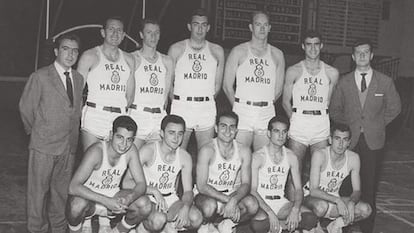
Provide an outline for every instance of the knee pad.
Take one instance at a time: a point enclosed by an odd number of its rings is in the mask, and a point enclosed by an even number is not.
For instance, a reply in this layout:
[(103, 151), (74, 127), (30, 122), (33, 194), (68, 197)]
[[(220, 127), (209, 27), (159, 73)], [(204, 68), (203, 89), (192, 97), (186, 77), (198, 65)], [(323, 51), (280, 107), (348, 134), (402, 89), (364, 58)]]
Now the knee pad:
[(314, 213), (310, 212), (304, 212), (300, 214), (302, 219), (299, 225), (299, 227), (300, 229), (311, 230), (311, 229), (316, 227), (318, 220), (318, 218)]

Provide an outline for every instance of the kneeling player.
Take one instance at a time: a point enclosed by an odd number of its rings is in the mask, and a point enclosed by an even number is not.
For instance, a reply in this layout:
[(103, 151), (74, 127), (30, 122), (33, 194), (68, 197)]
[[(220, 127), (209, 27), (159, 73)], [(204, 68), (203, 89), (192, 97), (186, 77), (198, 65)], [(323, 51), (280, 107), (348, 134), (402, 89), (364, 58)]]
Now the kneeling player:
[[(161, 136), (162, 140), (144, 145), (140, 150), (140, 159), (143, 166), (145, 176), (147, 180), (147, 193), (153, 202), (153, 207), (150, 216), (137, 228), (137, 232), (157, 232), (161, 231), (167, 233), (176, 232), (184, 228), (189, 229), (196, 229), (202, 224), (202, 216), (200, 211), (193, 205), (192, 178), (192, 160), (190, 154), (179, 146), (182, 142), (185, 130), (185, 124), (184, 119), (176, 115), (169, 115), (164, 117), (161, 123)], [(178, 175), (180, 171), (183, 188), (183, 194), (180, 200), (176, 192), (176, 185)]]
[[(298, 159), (291, 150), (285, 147), (289, 125), (288, 119), (281, 117), (273, 117), (268, 124), (268, 130), (267, 134), (270, 140), (268, 144), (257, 151), (253, 154), (252, 165), (252, 185), (251, 192), (257, 199), (261, 208), (252, 221), (252, 228), (254, 232), (271, 232), (269, 233), (281, 232), (283, 228), (293, 231), (297, 228), (305, 230), (310, 230), (316, 226), (317, 218), (311, 211), (301, 206), (303, 198), (303, 192), (301, 186), (301, 179), (299, 171)], [(295, 189), (294, 202), (291, 202), (284, 197), (286, 180), (290, 170)]]
[[(202, 211), (206, 223), (215, 221), (211, 218), (217, 217), (222, 221), (218, 226), (219, 232), (226, 233), (232, 232), (236, 223), (249, 219), (255, 215), (258, 209), (257, 201), (253, 196), (249, 194), (251, 182), (251, 153), (249, 148), (242, 145), (234, 140), (237, 133), (238, 117), (236, 113), (232, 112), (227, 112), (218, 116), (216, 122), (216, 126), (217, 137), (201, 148), (197, 163), (197, 188), (199, 192), (195, 199), (196, 206)], [(199, 228), (199, 232), (212, 232), (214, 226), (210, 224), (206, 224)], [(237, 188), (234, 186), (238, 172), (240, 173), (241, 181), (241, 185)]]
[[(342, 232), (342, 227), (366, 218), (371, 214), (371, 209), (370, 205), (364, 202), (360, 201), (360, 160), (358, 154), (348, 150), (351, 138), (351, 133), (350, 128), (345, 124), (333, 124), (331, 131), (331, 135), (329, 139), (331, 145), (323, 149), (315, 151), (312, 157), (311, 164), (310, 179), (309, 183), (304, 188), (310, 191), (310, 195), (305, 196), (304, 203), (309, 208), (319, 217), (329, 218), (334, 220), (327, 227), (328, 233), (337, 233)], [(350, 173), (353, 191), (349, 197), (340, 197), (339, 190), (343, 181)]]
[[(137, 130), (137, 124), (128, 116), (119, 116), (114, 120), (112, 130), (109, 141), (100, 141), (90, 146), (85, 153), (84, 157), (79, 167), (72, 178), (69, 188), (70, 197), (68, 198), (66, 216), (69, 223), (70, 232), (81, 232), (84, 219), (94, 215), (113, 217), (119, 214), (124, 215), (121, 222), (119, 222), (113, 230), (109, 229), (99, 231), (113, 232), (115, 233), (128, 231), (147, 217), (151, 210), (151, 204), (149, 198), (145, 195), (146, 187), (144, 175), (138, 156), (138, 152), (136, 148), (133, 144), (135, 135)], [(121, 179), (128, 166), (136, 185), (131, 189), (126, 189), (120, 190), (120, 185)], [(83, 232), (91, 232), (91, 229), (88, 230), (84, 229)]]

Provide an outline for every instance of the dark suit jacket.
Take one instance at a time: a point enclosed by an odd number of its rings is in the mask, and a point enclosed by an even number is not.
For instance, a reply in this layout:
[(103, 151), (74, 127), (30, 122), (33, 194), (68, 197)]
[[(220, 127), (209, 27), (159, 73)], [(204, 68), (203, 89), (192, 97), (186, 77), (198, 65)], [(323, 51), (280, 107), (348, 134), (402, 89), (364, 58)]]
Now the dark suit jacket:
[(58, 155), (69, 152), (75, 153), (77, 147), (81, 112), (81, 104), (83, 84), (83, 79), (80, 73), (73, 69), (72, 72), (74, 99), (73, 107), (70, 106), (70, 102), (65, 88), (58, 74), (54, 64), (41, 68), (32, 74), (27, 82), (20, 100), (19, 106), (22, 119), (26, 133), (30, 135), (30, 143), (29, 148), (45, 154)]
[(374, 70), (372, 78), (368, 88), (368, 92), (363, 109), (360, 102), (358, 90), (355, 80), (355, 72), (348, 73), (340, 79), (332, 95), (330, 103), (330, 116), (335, 121), (344, 123), (350, 126), (352, 135), (350, 148), (354, 148), (358, 141), (362, 126), (367, 144), (371, 150), (381, 149), (384, 145), (385, 139), (385, 126), (389, 123), (401, 112), (401, 104), (399, 95), (396, 90), (393, 80), (389, 77), (379, 72)]

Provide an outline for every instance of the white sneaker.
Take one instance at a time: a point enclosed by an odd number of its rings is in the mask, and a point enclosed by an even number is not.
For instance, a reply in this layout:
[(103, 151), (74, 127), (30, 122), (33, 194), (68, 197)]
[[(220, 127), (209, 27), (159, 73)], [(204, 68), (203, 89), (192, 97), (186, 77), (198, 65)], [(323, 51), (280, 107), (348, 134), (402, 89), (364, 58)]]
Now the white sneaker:
[(219, 232), (222, 233), (229, 233), (236, 232), (236, 230), (237, 229), (233, 228), (236, 224), (230, 219), (224, 219), (223, 221), (219, 223), (218, 227), (217, 227)]
[(344, 223), (342, 217), (340, 217), (331, 222), (327, 225), (327, 229), (328, 233), (342, 233), (342, 226), (343, 228), (345, 224)]

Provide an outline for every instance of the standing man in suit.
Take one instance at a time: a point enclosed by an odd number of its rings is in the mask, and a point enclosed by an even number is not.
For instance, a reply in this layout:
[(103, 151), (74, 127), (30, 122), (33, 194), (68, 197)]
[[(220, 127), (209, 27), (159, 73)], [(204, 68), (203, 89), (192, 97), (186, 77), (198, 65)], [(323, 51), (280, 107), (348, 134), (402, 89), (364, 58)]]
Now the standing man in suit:
[(68, 192), (68, 188), (71, 177), (78, 140), (83, 83), (83, 77), (76, 71), (71, 68), (78, 59), (80, 39), (76, 35), (65, 34), (57, 39), (54, 51), (56, 58), (53, 64), (42, 68), (31, 74), (23, 92), (19, 105), (22, 119), (26, 133), (30, 135), (28, 172), (27, 219), (29, 232), (49, 232), (48, 221), (52, 232), (65, 232), (67, 225), (64, 212)]
[(356, 69), (339, 80), (336, 90), (333, 93), (330, 105), (330, 113), (333, 120), (339, 122), (347, 124), (350, 126), (352, 134), (350, 148), (360, 155), (361, 165), (361, 174), (362, 200), (371, 205), (373, 209), (372, 214), (368, 219), (360, 223), (361, 229), (364, 233), (373, 232), (376, 209), (375, 203), (378, 169), (381, 162), (385, 138), (386, 126), (401, 112), (401, 104), (399, 95), (391, 78), (377, 71), (372, 69), (370, 63), (373, 57), (372, 44), (367, 40), (358, 40), (353, 47), (352, 59), (356, 62)]

